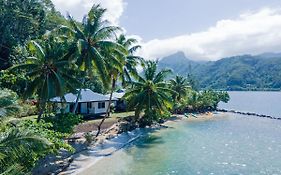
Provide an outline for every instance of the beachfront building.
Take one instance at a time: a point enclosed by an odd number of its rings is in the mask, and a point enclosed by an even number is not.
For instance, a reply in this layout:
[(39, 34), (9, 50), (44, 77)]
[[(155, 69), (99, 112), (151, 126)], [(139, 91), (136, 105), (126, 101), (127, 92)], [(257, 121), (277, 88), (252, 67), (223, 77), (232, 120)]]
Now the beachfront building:
[[(109, 97), (105, 95), (93, 92), (92, 90), (88, 89), (82, 89), (80, 98), (79, 98), (78, 102), (78, 106), (76, 112), (76, 113), (86, 115), (92, 114), (95, 115), (105, 114), (107, 110), (109, 102)], [(55, 104), (54, 106), (55, 106), (57, 113), (60, 113), (63, 108), (66, 112), (71, 112), (74, 108), (77, 97), (77, 94), (69, 93), (64, 95), (64, 100), (61, 99), (63, 98), (57, 97), (51, 99), (51, 102)], [(112, 104), (116, 104), (117, 99), (113, 98), (112, 99)]]
[[(126, 107), (127, 107), (125, 100), (124, 101), (123, 97), (125, 94), (125, 89), (121, 89), (117, 91), (112, 94), (112, 98), (116, 100), (117, 101), (114, 101), (115, 110), (119, 112), (124, 111), (126, 111)], [(110, 97), (110, 94), (108, 94), (107, 97)]]

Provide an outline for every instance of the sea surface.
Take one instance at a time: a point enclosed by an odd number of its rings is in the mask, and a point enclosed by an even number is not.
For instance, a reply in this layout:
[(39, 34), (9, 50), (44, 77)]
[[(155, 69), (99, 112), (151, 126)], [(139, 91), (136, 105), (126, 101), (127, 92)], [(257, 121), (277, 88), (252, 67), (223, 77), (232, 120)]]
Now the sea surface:
[[(191, 122), (186, 121), (172, 122), (168, 128), (149, 132), (145, 130), (140, 138), (126, 147), (109, 156), (102, 159), (81, 174), (90, 175), (172, 175), (195, 175), (199, 174), (206, 175), (281, 175), (281, 121), (271, 119), (227, 113), (223, 114), (217, 114), (212, 120)], [(276, 103), (281, 100), (280, 93), (275, 92), (271, 93), (252, 92), (243, 94), (239, 92), (231, 92), (232, 101), (229, 109), (242, 110), (254, 112), (261, 112), (265, 114), (281, 116)], [(244, 105), (240, 105), (238, 100), (242, 100)], [(257, 97), (253, 94), (260, 95), (261, 93), (263, 97)], [(256, 107), (251, 103), (255, 103), (261, 107)], [(239, 93), (242, 94), (238, 99)], [(274, 112), (269, 111), (272, 108)], [(260, 108), (265, 109), (263, 112)], [(266, 104), (274, 102), (274, 104)]]
[(281, 92), (273, 92), (251, 91), (231, 91), (229, 92), (228, 92), (230, 96), (230, 101), (227, 103), (221, 103), (219, 104), (219, 108), (224, 109), (241, 111), (242, 112), (253, 112), (259, 114), (269, 115), (275, 117), (281, 118)]

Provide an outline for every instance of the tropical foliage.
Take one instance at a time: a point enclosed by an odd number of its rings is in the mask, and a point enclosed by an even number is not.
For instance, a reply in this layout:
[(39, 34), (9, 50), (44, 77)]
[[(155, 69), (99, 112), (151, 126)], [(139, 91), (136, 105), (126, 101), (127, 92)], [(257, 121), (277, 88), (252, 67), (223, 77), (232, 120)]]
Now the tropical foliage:
[[(121, 28), (117, 26), (113, 26), (104, 18), (106, 10), (99, 5), (94, 5), (81, 22), (75, 21), (70, 15), (66, 19), (56, 11), (50, 0), (43, 0), (25, 1), (17, 0), (13, 1), (3, 0), (0, 4), (0, 57), (1, 61), (0, 74), (0, 174), (25, 174), (30, 172), (39, 159), (49, 154), (57, 154), (61, 148), (73, 152), (72, 147), (63, 140), (73, 133), (74, 127), (82, 121), (82, 117), (75, 114), (82, 88), (89, 88), (97, 92), (110, 93), (109, 104), (107, 111), (98, 127), (97, 137), (100, 133), (102, 124), (110, 114), (111, 97), (117, 86), (127, 89), (124, 97), (129, 109), (135, 111), (134, 120), (142, 127), (152, 124), (170, 116), (171, 112), (188, 112), (214, 110), (220, 101), (228, 102), (229, 98), (228, 94), (224, 92), (206, 91), (197, 91), (196, 81), (189, 75), (188, 77), (176, 76), (172, 79), (172, 71), (167, 69), (159, 69), (157, 61), (146, 61), (142, 58), (135, 55), (140, 46), (135, 38), (129, 38), (123, 34)], [(64, 94), (69, 92), (76, 93), (77, 97), (72, 113), (65, 113), (62, 109), (61, 114), (57, 114), (51, 103), (53, 97), (62, 97), (61, 103), (65, 103)], [(33, 117), (26, 119), (17, 118), (34, 113), (39, 114), (36, 122)], [(137, 68), (142, 66), (143, 72), (139, 73)]]
[(24, 70), (27, 76), (31, 78), (27, 86), (25, 93), (25, 97), (29, 97), (35, 94), (38, 96), (38, 100), (39, 112), (38, 121), (40, 121), (42, 115), (45, 109), (47, 102), (52, 98), (58, 96), (62, 97), (67, 90), (71, 91), (75, 91), (79, 84), (79, 83), (73, 75), (76, 73), (71, 69), (71, 60), (72, 56), (71, 52), (72, 48), (69, 44), (62, 40), (56, 37), (48, 36), (47, 35), (47, 39), (42, 41), (42, 46), (34, 40), (28, 43), (28, 48), (30, 55), (25, 63), (12, 67), (12, 70)]
[(34, 133), (28, 129), (21, 129), (14, 126), (16, 124), (10, 125), (12, 124), (10, 118), (13, 114), (19, 110), (17, 102), (15, 93), (7, 90), (1, 90), (0, 101), (0, 108), (1, 114), (0, 119), (1, 123), (0, 128), (0, 174), (23, 174), (30, 169), (29, 163), (31, 163), (30, 155), (42, 152), (43, 149), (48, 147), (50, 144), (46, 139)]
[(54, 6), (50, 0), (12, 0), (1, 0), (0, 3), (0, 59), (2, 64), (0, 66), (0, 70), (6, 69), (14, 63), (18, 63), (23, 61), (17, 53), (16, 49), (18, 45), (22, 45), (30, 39), (40, 38), (47, 30), (52, 30), (60, 24), (66, 21), (54, 8)]
[(178, 76), (178, 74), (175, 78), (170, 80), (171, 89), (176, 92), (172, 96), (174, 100), (175, 98), (175, 102), (179, 102), (182, 98), (186, 96), (189, 88), (191, 88), (189, 84), (188, 79), (182, 76)]
[(169, 88), (165, 79), (171, 72), (170, 70), (162, 70), (157, 73), (157, 62), (150, 61), (146, 61), (143, 66), (144, 70), (143, 76), (139, 76), (136, 81), (131, 82), (132, 87), (126, 93), (124, 97), (128, 102), (128, 107), (135, 110), (135, 117), (139, 119), (141, 111), (144, 111), (145, 115), (144, 119), (145, 123), (151, 124), (157, 118), (158, 114), (168, 110), (172, 108), (171, 95), (174, 91)]

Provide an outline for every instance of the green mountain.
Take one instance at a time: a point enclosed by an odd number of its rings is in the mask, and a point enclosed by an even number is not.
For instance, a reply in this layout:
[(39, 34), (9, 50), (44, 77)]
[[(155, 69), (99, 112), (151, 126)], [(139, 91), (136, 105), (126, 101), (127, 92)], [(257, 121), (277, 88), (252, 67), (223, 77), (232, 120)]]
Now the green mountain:
[(184, 53), (180, 52), (161, 59), (159, 62), (159, 68), (168, 68), (172, 69), (175, 74), (186, 76), (191, 73), (199, 83), (199, 87), (204, 89), (211, 88), (215, 89), (234, 90), (281, 90), (281, 54), (267, 53), (255, 56), (249, 55), (236, 56), (222, 59), (215, 61), (202, 62), (194, 61), (185, 57)]

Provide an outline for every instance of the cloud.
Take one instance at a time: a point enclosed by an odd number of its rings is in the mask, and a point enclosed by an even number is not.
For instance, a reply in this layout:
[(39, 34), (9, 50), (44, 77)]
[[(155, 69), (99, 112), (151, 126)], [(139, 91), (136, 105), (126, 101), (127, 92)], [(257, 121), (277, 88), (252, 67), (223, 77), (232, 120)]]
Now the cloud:
[(142, 44), (143, 46), (139, 54), (148, 59), (154, 59), (163, 57), (174, 53), (178, 51), (183, 51), (187, 57), (197, 60), (216, 60), (225, 57), (244, 54), (258, 54), (268, 52), (281, 51), (281, 10), (279, 9), (264, 8), (262, 10), (254, 12), (249, 12), (242, 14), (236, 19), (219, 20), (216, 24), (205, 31), (201, 32), (188, 34), (165, 39), (161, 40), (155, 39)]
[(58, 10), (64, 15), (68, 12), (77, 20), (81, 21), (84, 15), (89, 11), (93, 4), (101, 4), (102, 7), (107, 9), (107, 11), (105, 15), (105, 18), (115, 25), (119, 25), (119, 19), (121, 16), (123, 12), (126, 5), (126, 3), (122, 0), (53, 0), (53, 2)]

